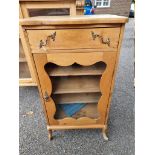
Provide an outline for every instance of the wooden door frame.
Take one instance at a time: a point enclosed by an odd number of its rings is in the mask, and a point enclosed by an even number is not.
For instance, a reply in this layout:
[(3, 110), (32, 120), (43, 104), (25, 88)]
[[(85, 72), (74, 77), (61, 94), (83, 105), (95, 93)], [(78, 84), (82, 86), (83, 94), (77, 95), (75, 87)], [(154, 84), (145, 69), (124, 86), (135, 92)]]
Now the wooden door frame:
[[(52, 98), (50, 97), (47, 101), (43, 100), (44, 108), (45, 110), (47, 115), (48, 121), (50, 126), (64, 126), (69, 125), (73, 126), (80, 125), (94, 125), (105, 126), (108, 105), (109, 103), (110, 91), (112, 79), (113, 79), (115, 64), (117, 52), (94, 52), (90, 53), (62, 53), (42, 54), (33, 54), (34, 59), (37, 72), (39, 80), (41, 92), (41, 96), (42, 100), (46, 91), (49, 96), (51, 96), (52, 92), (52, 84), (50, 79), (48, 75), (45, 70), (44, 66), (49, 62), (54, 63), (61, 66), (69, 66), (75, 63), (85, 66), (93, 65), (94, 64), (101, 61), (105, 63), (106, 63), (107, 67), (105, 71), (103, 73), (101, 77), (100, 84), (101, 93), (102, 95), (98, 103), (98, 111), (100, 115), (101, 116), (97, 119), (91, 119), (87, 117), (83, 117), (78, 119), (70, 118), (68, 117), (61, 120), (58, 120), (54, 119), (54, 117), (56, 110), (55, 104)], [(67, 61), (63, 61), (61, 60), (66, 54)]]

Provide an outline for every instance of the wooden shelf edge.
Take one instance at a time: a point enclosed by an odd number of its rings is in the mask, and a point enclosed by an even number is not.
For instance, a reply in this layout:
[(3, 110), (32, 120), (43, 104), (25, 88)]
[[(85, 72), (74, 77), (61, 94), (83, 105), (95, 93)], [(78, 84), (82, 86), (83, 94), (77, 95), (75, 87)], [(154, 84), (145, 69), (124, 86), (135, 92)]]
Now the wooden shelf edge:
[(26, 58), (19, 58), (19, 62), (27, 62)]
[(48, 130), (57, 130), (72, 129), (84, 129), (95, 128), (93, 129), (97, 128), (95, 129), (99, 128), (103, 128), (101, 129), (105, 128), (105, 125), (101, 124), (93, 124), (91, 125), (55, 125), (49, 126), (48, 124), (47, 129)]
[(55, 102), (55, 104), (74, 104), (75, 102), (78, 103), (98, 103), (99, 98), (100, 100), (101, 94), (102, 93), (81, 93), (83, 94), (77, 93), (73, 93), (75, 94), (60, 94), (54, 95), (53, 93), (52, 97)]
[(23, 79), (19, 79), (19, 85), (20, 87), (29, 86), (37, 86), (37, 83), (33, 82), (32, 78), (21, 78)]

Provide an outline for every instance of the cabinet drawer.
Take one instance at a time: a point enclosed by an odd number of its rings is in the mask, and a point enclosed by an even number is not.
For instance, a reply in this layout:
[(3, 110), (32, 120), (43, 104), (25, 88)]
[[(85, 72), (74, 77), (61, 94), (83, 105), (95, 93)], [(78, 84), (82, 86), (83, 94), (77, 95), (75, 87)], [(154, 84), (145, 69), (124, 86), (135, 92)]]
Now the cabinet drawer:
[(118, 46), (119, 41), (120, 27), (116, 27), (114, 28), (100, 28), (80, 29), (72, 29), (46, 30), (27, 30), (30, 46), (32, 50), (33, 53), (44, 52), (50, 50), (58, 50), (77, 49), (103, 49), (106, 51), (116, 51)]

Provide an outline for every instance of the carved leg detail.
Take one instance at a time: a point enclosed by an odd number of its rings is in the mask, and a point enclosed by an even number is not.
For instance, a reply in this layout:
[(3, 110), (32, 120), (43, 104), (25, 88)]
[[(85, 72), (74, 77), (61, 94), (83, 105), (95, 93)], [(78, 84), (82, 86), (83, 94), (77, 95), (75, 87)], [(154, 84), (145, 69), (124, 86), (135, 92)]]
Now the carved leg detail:
[(102, 129), (102, 132), (104, 140), (108, 141), (107, 133), (107, 129)]
[(53, 139), (52, 134), (52, 130), (48, 130), (48, 136), (49, 140), (52, 140)]

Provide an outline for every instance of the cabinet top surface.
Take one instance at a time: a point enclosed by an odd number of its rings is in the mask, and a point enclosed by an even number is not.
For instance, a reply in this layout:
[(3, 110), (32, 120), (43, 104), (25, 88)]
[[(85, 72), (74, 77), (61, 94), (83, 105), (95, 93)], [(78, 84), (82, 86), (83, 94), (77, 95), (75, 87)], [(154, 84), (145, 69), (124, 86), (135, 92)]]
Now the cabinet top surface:
[(126, 17), (114, 15), (81, 15), (79, 16), (59, 16), (53, 17), (55, 16), (50, 17), (50, 16), (39, 17), (35, 17), (20, 19), (20, 25), (70, 25), (75, 24), (79, 25), (86, 24), (96, 24), (113, 23), (124, 23), (128, 22), (128, 18)]

